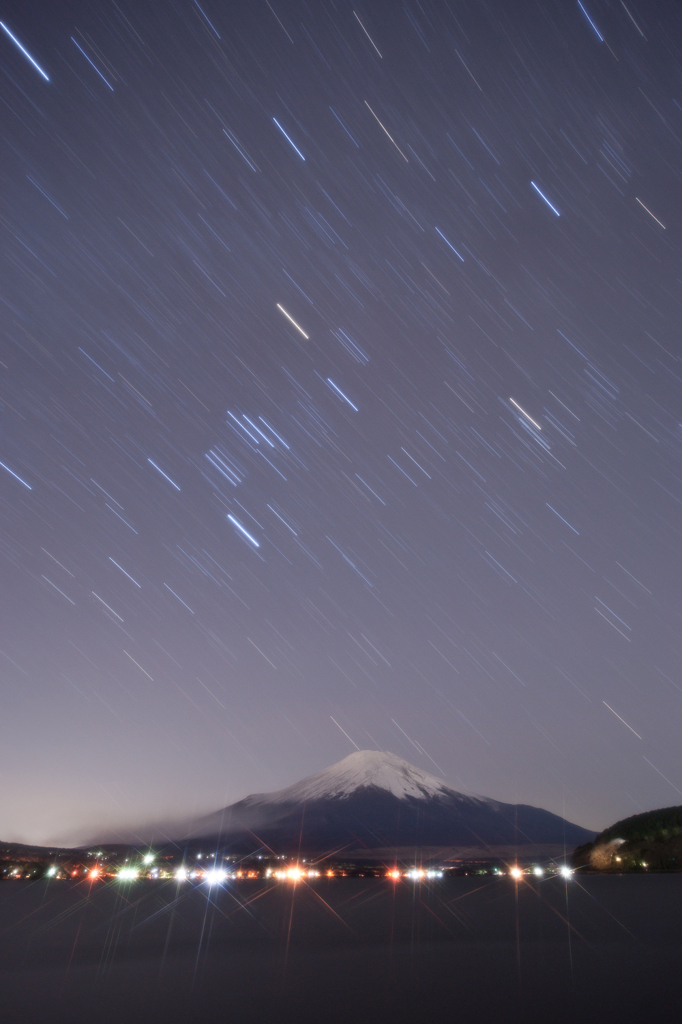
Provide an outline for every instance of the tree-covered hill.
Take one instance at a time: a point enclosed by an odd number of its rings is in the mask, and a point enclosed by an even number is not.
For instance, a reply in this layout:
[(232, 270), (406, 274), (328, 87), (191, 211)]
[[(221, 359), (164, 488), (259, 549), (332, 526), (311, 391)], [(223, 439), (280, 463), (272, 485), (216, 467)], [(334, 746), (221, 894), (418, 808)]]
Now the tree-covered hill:
[(579, 847), (575, 850), (572, 858), (574, 866), (589, 870), (620, 872), (627, 871), (662, 870), (682, 871), (682, 806), (674, 806), (641, 813), (619, 821), (606, 829), (592, 842)]

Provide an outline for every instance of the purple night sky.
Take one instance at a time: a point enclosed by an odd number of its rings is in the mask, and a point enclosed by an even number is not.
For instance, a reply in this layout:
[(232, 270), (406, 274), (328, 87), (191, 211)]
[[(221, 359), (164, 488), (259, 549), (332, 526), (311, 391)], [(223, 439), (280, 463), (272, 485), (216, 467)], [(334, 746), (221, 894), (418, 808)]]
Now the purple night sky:
[(361, 748), (390, 750), (466, 791), (541, 806), (596, 830), (637, 811), (681, 802), (682, 359), (680, 290), (682, 139), (682, 9), (635, 0), (360, 3), (226, 0), (9, 2), (2, 13), (2, 235), (0, 391), (2, 840), (82, 842), (106, 827), (211, 810), (254, 791), (278, 789)]

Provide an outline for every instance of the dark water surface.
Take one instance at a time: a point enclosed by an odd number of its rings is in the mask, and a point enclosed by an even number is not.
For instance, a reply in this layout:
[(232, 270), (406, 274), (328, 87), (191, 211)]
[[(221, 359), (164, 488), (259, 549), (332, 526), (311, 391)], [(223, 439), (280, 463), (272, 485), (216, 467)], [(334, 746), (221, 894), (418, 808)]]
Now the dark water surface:
[(241, 882), (225, 888), (142, 882), (131, 883), (3, 882), (0, 886), (0, 1021), (4, 1024), (116, 1024), (243, 1021), (292, 1022), (529, 1022), (656, 1021), (663, 1012), (670, 1021), (682, 1020), (682, 875), (586, 877), (565, 883), (557, 879), (515, 885), (510, 879), (464, 878), (417, 884), (369, 879), (319, 880), (309, 884), (267, 886), (261, 881)]

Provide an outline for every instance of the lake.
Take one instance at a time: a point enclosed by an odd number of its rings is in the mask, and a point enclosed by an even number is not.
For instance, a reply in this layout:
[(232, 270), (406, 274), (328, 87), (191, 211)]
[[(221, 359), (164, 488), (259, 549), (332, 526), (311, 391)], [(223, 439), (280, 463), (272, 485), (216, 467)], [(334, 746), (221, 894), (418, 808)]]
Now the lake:
[(299, 884), (243, 881), (216, 888), (149, 882), (3, 882), (0, 886), (0, 1019), (3, 1024), (173, 1024), (201, 1022), (415, 1022), (471, 1024), (522, 1022), (653, 1021), (663, 1010), (671, 1020), (682, 1019), (682, 875), (627, 875), (521, 881), (517, 886), (510, 878), (467, 877), (415, 883), (368, 879), (321, 879)]

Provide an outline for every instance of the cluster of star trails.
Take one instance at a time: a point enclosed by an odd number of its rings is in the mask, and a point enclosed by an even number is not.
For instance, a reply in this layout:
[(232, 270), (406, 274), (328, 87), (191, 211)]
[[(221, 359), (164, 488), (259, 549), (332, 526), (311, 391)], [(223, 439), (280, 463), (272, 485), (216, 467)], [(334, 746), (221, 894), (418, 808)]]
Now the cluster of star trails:
[[(90, 819), (115, 826), (119, 813), (98, 779), (114, 773), (132, 820), (152, 820), (158, 809), (139, 777), (159, 775), (159, 817), (203, 798), (212, 807), (302, 776), (355, 747), (392, 751), (440, 769), (459, 788), (543, 806), (588, 825), (677, 798), (679, 543), (682, 354), (677, 333), (682, 102), (675, 91), (682, 14), (672, 7), (551, 0), (541, 19), (530, 2), (454, 11), (449, 5), (306, 6), (297, 0), (234, 7), (196, 0), (165, 9), (78, 1), (74, 7), (6, 12), (0, 24), (4, 124), (0, 491), (3, 622), (0, 661), (12, 702), (6, 757), (14, 764), (27, 756), (49, 780), (38, 820), (62, 805), (73, 837), (85, 827), (66, 795), (77, 785)], [(28, 778), (19, 784), (9, 814), (17, 835), (31, 833)], [(96, 750), (100, 774), (80, 775)]]

